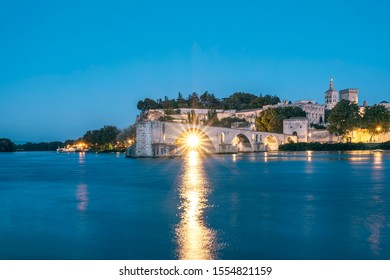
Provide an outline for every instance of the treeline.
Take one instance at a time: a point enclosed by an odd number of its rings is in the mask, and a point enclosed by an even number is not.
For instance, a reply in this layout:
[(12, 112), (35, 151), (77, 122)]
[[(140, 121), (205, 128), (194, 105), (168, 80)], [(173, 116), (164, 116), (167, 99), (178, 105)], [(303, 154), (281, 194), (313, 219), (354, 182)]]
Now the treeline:
[[(24, 144), (20, 144), (16, 145), (16, 149), (19, 151), (56, 151), (56, 149), (65, 145), (66, 144), (64, 142), (56, 141), (53, 142), (44, 142), (36, 143), (28, 142)], [(67, 140), (70, 141), (72, 140)]]
[(281, 101), (278, 96), (264, 95), (260, 94), (259, 96), (250, 93), (240, 92), (234, 93), (228, 97), (220, 99), (216, 98), (214, 94), (207, 91), (200, 95), (195, 92), (191, 94), (186, 99), (179, 91), (177, 99), (169, 99), (166, 95), (164, 99), (159, 99), (155, 100), (148, 98), (141, 100), (137, 103), (137, 108), (142, 111), (150, 109), (157, 109), (172, 110), (180, 108), (211, 109), (223, 109), (227, 110), (230, 109), (239, 110), (260, 108), (266, 105), (271, 105), (276, 104)]
[(120, 132), (120, 130), (115, 126), (109, 126), (107, 125), (97, 130), (91, 130), (87, 131), (81, 139), (84, 142), (89, 146), (96, 148), (111, 149), (115, 145), (117, 141), (116, 138)]
[(390, 150), (390, 141), (379, 144), (373, 145), (374, 144), (356, 143), (320, 143), (316, 142), (310, 143), (291, 143), (280, 145), (279, 148), (280, 151), (337, 151), (360, 150), (366, 150), (379, 149)]
[(329, 124), (327, 128), (329, 132), (339, 136), (340, 139), (356, 129), (366, 129), (371, 133), (371, 138), (376, 135), (389, 132), (390, 130), (390, 111), (381, 105), (376, 105), (365, 108), (363, 114), (360, 112), (357, 104), (342, 99), (329, 113), (328, 122)]
[(107, 125), (99, 129), (87, 131), (81, 138), (75, 142), (83, 142), (89, 147), (95, 150), (114, 150), (116, 149), (120, 150), (134, 143), (136, 138), (136, 130), (134, 124), (124, 129), (120, 129), (115, 126)]
[(67, 140), (64, 142), (59, 141), (34, 143), (30, 142), (23, 144), (15, 145), (10, 139), (0, 138), (0, 152), (19, 151), (55, 151), (59, 148), (70, 146), (74, 146), (83, 143), (88, 147), (95, 151), (110, 150), (114, 150), (116, 149), (121, 150), (135, 142), (136, 132), (134, 124), (124, 129), (120, 129), (115, 126), (107, 125), (99, 129), (87, 131), (83, 136), (75, 140)]
[(16, 150), (16, 146), (10, 139), (6, 138), (0, 138), (0, 152), (12, 152)]

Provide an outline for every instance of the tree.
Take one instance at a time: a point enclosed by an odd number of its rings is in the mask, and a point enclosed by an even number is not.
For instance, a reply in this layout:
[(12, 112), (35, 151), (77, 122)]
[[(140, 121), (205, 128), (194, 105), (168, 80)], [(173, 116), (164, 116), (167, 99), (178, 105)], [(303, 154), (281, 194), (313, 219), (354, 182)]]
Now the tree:
[(200, 97), (201, 107), (207, 109), (217, 109), (219, 106), (220, 108), (220, 101), (216, 98), (214, 94), (211, 94), (206, 91)]
[(288, 119), (292, 117), (305, 117), (306, 114), (301, 108), (293, 106), (289, 106), (287, 107), (270, 108), (260, 113), (262, 114), (255, 120), (257, 128), (260, 131), (272, 132), (277, 133), (283, 133), (283, 120)]
[(241, 110), (253, 108), (255, 107), (253, 107), (256, 102), (257, 96), (253, 94), (249, 93), (241, 92), (236, 92), (229, 96), (228, 98), (224, 99), (224, 108), (227, 109), (234, 109)]
[(262, 96), (262, 95), (258, 96), (254, 95), (254, 94), (242, 92), (236, 92), (231, 95), (227, 98), (224, 99), (223, 103), (223, 107), (226, 109), (234, 109), (239, 110), (259, 108), (263, 107), (265, 105), (276, 104), (281, 101), (278, 97), (269, 95)]
[(362, 119), (363, 127), (367, 129), (370, 132), (371, 136), (371, 141), (374, 135), (376, 135), (390, 131), (390, 111), (387, 110), (384, 106), (380, 105), (373, 105), (375, 106), (367, 107), (365, 108), (364, 115)]
[(102, 143), (104, 144), (108, 144), (115, 145), (116, 143), (116, 138), (120, 131), (116, 126), (107, 126), (107, 125), (100, 129)]
[(142, 110), (153, 109), (157, 109), (159, 106), (159, 104), (155, 101), (149, 98), (147, 98), (142, 101), (141, 99), (137, 104), (137, 109)]
[(256, 118), (255, 122), (256, 124), (257, 130), (261, 131), (272, 132), (276, 132), (277, 130), (279, 119), (278, 120), (278, 115), (276, 110), (272, 108), (270, 108), (260, 113), (260, 116)]
[(196, 110), (190, 110), (192, 111), (187, 113), (188, 117), (188, 122), (191, 124), (199, 124), (199, 118), (198, 114), (194, 111)]
[(6, 138), (0, 138), (0, 152), (12, 152), (16, 150), (16, 146), (10, 139)]
[(122, 146), (127, 147), (125, 146), (130, 146), (135, 143), (136, 139), (136, 126), (134, 125), (130, 125), (129, 127), (122, 129), (116, 137), (116, 140), (121, 143)]
[(215, 109), (211, 110), (210, 109), (207, 113), (207, 120), (205, 124), (206, 125), (214, 126), (219, 121), (217, 115), (217, 113)]
[(176, 101), (178, 109), (179, 108), (186, 108), (188, 107), (188, 103), (186, 99), (184, 99), (180, 91), (178, 94), (178, 97)]
[(329, 125), (327, 126), (329, 132), (337, 135), (340, 142), (342, 137), (346, 135), (353, 130), (359, 127), (361, 116), (360, 118), (358, 105), (347, 100), (341, 100), (331, 111), (328, 118)]
[(120, 131), (117, 127), (113, 126), (107, 126), (107, 125), (102, 128), (98, 130), (95, 130), (87, 131), (82, 138), (82, 140), (92, 146), (105, 146), (106, 148), (116, 144), (116, 138)]
[(189, 96), (188, 101), (188, 105), (189, 103), (190, 108), (199, 108), (200, 106), (200, 102), (198, 94), (195, 92), (194, 92)]

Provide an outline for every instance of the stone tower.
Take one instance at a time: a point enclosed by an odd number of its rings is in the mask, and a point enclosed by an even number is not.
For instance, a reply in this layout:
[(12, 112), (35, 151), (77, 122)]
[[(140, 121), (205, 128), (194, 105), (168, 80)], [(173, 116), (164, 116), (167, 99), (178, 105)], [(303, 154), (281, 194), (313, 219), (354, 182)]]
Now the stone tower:
[(331, 110), (338, 102), (338, 92), (339, 91), (335, 90), (332, 76), (330, 78), (329, 88), (325, 93), (325, 107), (327, 110)]
[(347, 100), (353, 103), (359, 104), (358, 103), (358, 96), (359, 90), (356, 88), (347, 88), (349, 89), (340, 90), (340, 100)]

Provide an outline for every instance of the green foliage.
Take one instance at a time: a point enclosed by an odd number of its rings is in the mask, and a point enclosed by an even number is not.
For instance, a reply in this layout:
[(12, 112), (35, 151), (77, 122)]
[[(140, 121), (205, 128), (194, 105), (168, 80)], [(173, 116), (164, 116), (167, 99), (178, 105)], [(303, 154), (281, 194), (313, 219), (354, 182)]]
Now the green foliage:
[(324, 123), (328, 123), (328, 120), (331, 110), (327, 110), (326, 108), (324, 116), (325, 117), (324, 122)]
[(325, 129), (327, 128), (323, 125), (319, 124), (311, 124), (310, 126), (315, 128), (316, 129)]
[(187, 99), (183, 98), (183, 96), (179, 91), (177, 99), (169, 99), (165, 96), (164, 100), (158, 99), (155, 101), (149, 98), (141, 100), (137, 103), (137, 107), (139, 110), (158, 109), (173, 110), (179, 108), (189, 108), (212, 109), (233, 109), (238, 110), (260, 108), (265, 105), (277, 104), (280, 100), (278, 97), (269, 95), (261, 96), (263, 95), (257, 96), (250, 93), (237, 92), (228, 97), (221, 100), (215, 97), (215, 95), (207, 91), (199, 96), (198, 93), (194, 92), (189, 95)]
[(270, 108), (260, 113), (260, 116), (256, 118), (256, 126), (259, 131), (263, 131), (277, 133), (283, 133), (283, 120), (293, 117), (305, 117), (306, 113), (302, 109), (298, 107), (289, 106), (289, 107)]
[(137, 104), (137, 109), (142, 110), (152, 109), (156, 109), (158, 107), (158, 103), (151, 99), (147, 98), (142, 101), (140, 100)]
[(169, 115), (166, 115), (161, 117), (157, 120), (164, 122), (169, 122), (173, 121), (173, 117)]
[(219, 121), (217, 117), (217, 113), (215, 109), (211, 110), (209, 110), (207, 114), (207, 120), (205, 124), (206, 125), (212, 126), (216, 126), (215, 124), (219, 122)]
[[(59, 141), (55, 141), (53, 142), (44, 142), (36, 143), (28, 142), (24, 144), (17, 145), (17, 150), (24, 151), (56, 151), (57, 148), (65, 146), (63, 145), (65, 144)], [(68, 140), (66, 141), (70, 141), (72, 140)]]
[(366, 107), (364, 115), (362, 119), (363, 127), (367, 129), (372, 135), (375, 135), (383, 133), (390, 131), (390, 111), (387, 110), (384, 106), (380, 105), (375, 105), (370, 107)]
[(242, 110), (247, 109), (260, 108), (266, 105), (276, 104), (281, 101), (278, 97), (274, 96), (266, 95), (263, 97), (262, 95), (258, 96), (254, 95), (255, 94), (241, 92), (237, 92), (226, 98), (223, 101), (223, 108), (226, 109), (231, 109)]
[(200, 98), (200, 104), (202, 108), (207, 108), (214, 109), (222, 107), (222, 105), (219, 99), (216, 98), (214, 94), (211, 94), (207, 91), (201, 95)]
[(202, 107), (200, 105), (200, 100), (198, 94), (195, 92), (190, 95), (189, 95), (188, 99), (188, 103), (191, 109), (192, 108), (198, 108)]
[(389, 150), (390, 150), (390, 141), (386, 141), (388, 142), (381, 143), (379, 146), (380, 149)]
[(239, 122), (244, 124), (242, 125), (248, 124), (245, 119), (242, 119), (234, 117), (226, 117), (228, 118), (224, 118), (220, 120), (218, 120), (218, 119), (213, 122), (212, 126), (222, 127), (231, 128), (233, 123)]
[(0, 152), (12, 152), (16, 150), (16, 146), (15, 145), (10, 139), (6, 138), (0, 138)]
[(117, 127), (113, 126), (104, 126), (104, 127), (98, 130), (91, 130), (86, 132), (82, 138), (82, 140), (91, 146), (100, 146), (109, 145), (107, 144), (115, 145), (117, 136), (120, 132), (120, 131)]
[(338, 151), (359, 150), (367, 150), (373, 148), (369, 146), (369, 145), (361, 143), (324, 143), (322, 144), (317, 142), (307, 143), (301, 142), (303, 143), (291, 143), (280, 145), (279, 146), (279, 151), (309, 151), (307, 150), (314, 151)]
[(187, 113), (188, 117), (188, 122), (191, 124), (199, 124), (199, 117), (197, 113), (196, 114), (195, 110), (190, 110), (192, 111)]
[(130, 146), (131, 145), (135, 143), (136, 139), (136, 126), (134, 125), (132, 125), (124, 129), (120, 130), (119, 134), (117, 135), (116, 140), (124, 147)]
[(331, 111), (329, 115), (328, 120), (329, 124), (327, 128), (330, 133), (333, 133), (338, 136), (341, 141), (341, 137), (347, 134), (353, 130), (359, 127), (361, 118), (359, 112), (358, 105), (349, 101), (345, 100), (341, 100)]

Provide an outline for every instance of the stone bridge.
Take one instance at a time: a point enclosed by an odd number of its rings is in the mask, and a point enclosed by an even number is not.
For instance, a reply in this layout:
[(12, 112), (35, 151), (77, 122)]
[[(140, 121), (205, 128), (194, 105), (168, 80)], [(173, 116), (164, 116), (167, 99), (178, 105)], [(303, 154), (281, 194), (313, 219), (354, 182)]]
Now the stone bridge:
[(227, 128), (167, 122), (153, 121), (144, 121), (136, 124), (137, 137), (135, 146), (131, 147), (128, 151), (127, 155), (131, 157), (158, 157), (182, 155), (185, 149), (185, 138), (195, 134), (202, 141), (200, 146), (206, 153), (213, 154), (219, 153), (256, 152), (269, 151), (278, 150), (279, 145), (288, 142), (297, 142), (297, 136), (265, 132)]

